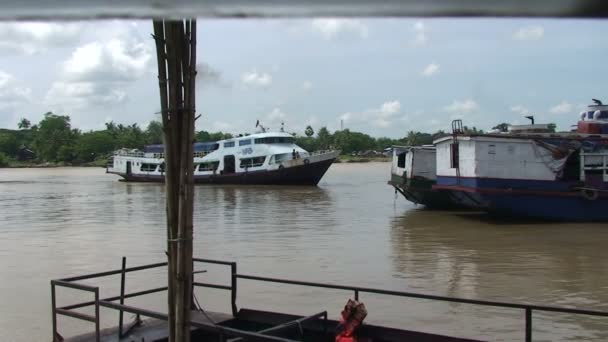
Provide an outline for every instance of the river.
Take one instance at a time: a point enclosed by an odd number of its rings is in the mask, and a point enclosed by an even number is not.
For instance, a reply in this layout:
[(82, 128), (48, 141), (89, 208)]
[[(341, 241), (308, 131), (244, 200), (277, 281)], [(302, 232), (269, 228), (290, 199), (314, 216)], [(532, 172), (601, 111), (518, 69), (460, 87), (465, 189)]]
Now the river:
[[(389, 163), (334, 164), (317, 187), (217, 186), (197, 186), (195, 197), (195, 256), (236, 261), (240, 273), (336, 283), (480, 299), (522, 302), (608, 310), (608, 226), (604, 224), (555, 224), (521, 221), (504, 221), (478, 213), (426, 211), (398, 197), (386, 183), (389, 177)], [(157, 184), (132, 184), (120, 182), (100, 168), (55, 168), (51, 169), (0, 169), (0, 330), (3, 341), (46, 341), (51, 340), (50, 279), (120, 267), (121, 257), (126, 255), (129, 266), (165, 261), (164, 186)], [(519, 341), (523, 340), (524, 316), (521, 310), (501, 309), (361, 294), (369, 312), (366, 321), (430, 332), (497, 341)], [(244, 280), (239, 282), (238, 306), (305, 314), (327, 310), (334, 319), (351, 293), (284, 285), (272, 285)], [(540, 341), (608, 340), (608, 319), (573, 315), (534, 313), (534, 339)], [(166, 271), (159, 269), (128, 275), (127, 292), (163, 285)], [(209, 310), (229, 312), (229, 294), (220, 290), (196, 290), (197, 298)], [(92, 324), (61, 317), (58, 330), (65, 335), (92, 330)], [(224, 269), (200, 265), (209, 272), (195, 275), (198, 281), (227, 284), (228, 276)], [(153, 309), (164, 310), (165, 299), (161, 293), (127, 301)], [(68, 290), (58, 292), (59, 304), (65, 304), (91, 296)], [(119, 286), (119, 278), (113, 277), (102, 281), (102, 296), (115, 295)], [(102, 326), (116, 325), (116, 313), (102, 310)]]

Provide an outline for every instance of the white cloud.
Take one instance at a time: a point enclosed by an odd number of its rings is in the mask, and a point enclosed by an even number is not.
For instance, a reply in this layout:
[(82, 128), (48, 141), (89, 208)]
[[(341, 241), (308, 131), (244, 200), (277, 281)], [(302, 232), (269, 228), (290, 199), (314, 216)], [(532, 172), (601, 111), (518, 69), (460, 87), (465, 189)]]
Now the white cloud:
[(562, 102), (554, 106), (550, 109), (550, 112), (556, 114), (560, 114), (569, 113), (573, 111), (574, 107), (574, 105), (565, 101), (562, 101)]
[(302, 83), (301, 88), (306, 91), (307, 91), (313, 88), (313, 86), (312, 82), (308, 81), (306, 81)]
[(431, 76), (435, 74), (439, 71), (440, 67), (440, 65), (433, 63), (431, 63), (424, 68), (422, 72), (422, 75), (427, 77)]
[(400, 102), (396, 100), (392, 101), (388, 101), (384, 103), (381, 107), (379, 112), (383, 115), (388, 116), (389, 116), (398, 112), (401, 108)]
[(248, 86), (259, 87), (266, 87), (272, 85), (272, 77), (269, 73), (263, 72), (259, 72), (255, 69), (248, 72), (243, 73), (241, 77), (241, 81), (244, 85)]
[(13, 109), (31, 100), (31, 89), (20, 84), (12, 75), (0, 70), (0, 109)]
[(129, 42), (119, 39), (112, 39), (106, 42), (92, 42), (76, 48), (69, 59), (63, 64), (63, 70), (68, 78), (75, 81), (131, 81), (142, 77), (148, 69), (148, 66), (151, 60), (151, 53), (147, 47), (143, 42)]
[(347, 112), (343, 114), (338, 118), (346, 122), (350, 121), (353, 117), (353, 114), (351, 112)]
[(11, 23), (8, 22), (4, 23), (0, 23), (0, 55), (3, 52), (15, 52), (30, 55), (43, 51), (51, 47), (64, 46), (68, 45), (77, 41), (82, 31), (82, 24), (78, 23), (54, 23), (32, 22), (15, 22)]
[(150, 42), (144, 41), (132, 32), (133, 27), (115, 27), (112, 23), (106, 32), (99, 34), (105, 38), (87, 43), (75, 48), (69, 58), (61, 64), (62, 75), (50, 87), (44, 99), (44, 104), (60, 111), (69, 111), (75, 109), (84, 109), (88, 107), (112, 106), (124, 103), (127, 99), (127, 93), (126, 89), (131, 83), (140, 79), (151, 70), (152, 55)]
[(527, 41), (531, 41), (538, 40), (542, 39), (544, 35), (544, 28), (541, 26), (535, 25), (537, 26), (531, 26), (523, 27), (513, 33), (513, 38), (517, 40)]
[(274, 121), (281, 120), (285, 119), (287, 115), (279, 108), (274, 108), (271, 112), (266, 115), (266, 119), (269, 121)]
[(369, 30), (366, 24), (364, 24), (361, 20), (355, 19), (325, 18), (317, 18), (312, 20), (311, 25), (313, 31), (322, 35), (324, 39), (331, 40), (337, 37), (338, 35), (348, 33), (357, 35), (362, 38), (367, 38), (369, 34)]
[(413, 42), (416, 45), (424, 45), (427, 41), (427, 30), (426, 26), (422, 21), (418, 21), (414, 23), (413, 29), (415, 34)]
[(80, 109), (92, 106), (101, 106), (106, 107), (124, 103), (127, 98), (126, 91), (117, 86), (113, 83), (109, 82), (67, 82), (59, 81), (52, 84), (44, 99), (45, 104), (53, 107), (53, 109), (60, 111), (67, 111), (71, 109)]
[(385, 102), (377, 108), (373, 108), (362, 112), (355, 113), (351, 112), (347, 112), (338, 117), (346, 123), (370, 124), (374, 126), (384, 128), (388, 127), (392, 124), (392, 120), (397, 116), (401, 109), (401, 104), (397, 99)]
[(448, 112), (461, 114), (465, 113), (469, 113), (475, 111), (480, 107), (478, 105), (474, 100), (468, 99), (461, 101), (456, 100), (449, 105), (444, 107), (444, 110)]
[(528, 108), (524, 107), (521, 105), (515, 105), (510, 108), (511, 111), (519, 114), (523, 116), (530, 115), (531, 112), (530, 111)]
[(206, 63), (202, 62), (197, 65), (197, 72), (196, 81), (204, 87), (209, 86), (230, 87), (230, 83), (225, 81), (222, 76), (222, 72)]

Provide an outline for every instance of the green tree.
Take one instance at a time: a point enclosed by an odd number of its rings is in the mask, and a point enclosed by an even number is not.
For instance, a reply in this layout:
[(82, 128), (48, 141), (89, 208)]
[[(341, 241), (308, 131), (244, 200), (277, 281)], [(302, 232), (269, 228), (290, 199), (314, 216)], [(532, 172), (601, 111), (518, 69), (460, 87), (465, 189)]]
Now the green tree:
[(312, 127), (309, 125), (308, 125), (305, 130), (305, 135), (308, 137), (312, 137), (314, 135), (314, 131)]
[(77, 162), (91, 162), (98, 158), (107, 156), (116, 148), (114, 139), (108, 131), (105, 130), (101, 131), (93, 131), (81, 134), (78, 138), (74, 151)]
[(382, 151), (387, 148), (390, 147), (395, 144), (393, 140), (389, 138), (385, 137), (381, 137), (376, 139), (375, 149), (378, 151)]
[(326, 150), (330, 148), (333, 144), (333, 138), (332, 134), (328, 131), (326, 127), (321, 127), (317, 133), (317, 138), (318, 148), (321, 149)]
[(28, 119), (24, 118), (23, 118), (19, 121), (18, 126), (18, 128), (21, 129), (29, 129), (31, 127), (31, 123)]
[(500, 132), (507, 132), (510, 125), (508, 123), (504, 123), (504, 122), (492, 127), (493, 130), (498, 130)]
[(0, 133), (0, 152), (5, 154), (7, 156), (15, 156), (17, 152), (18, 148), (18, 144), (17, 139), (15, 135), (8, 132), (2, 132), (4, 133)]
[(549, 132), (555, 133), (556, 131), (556, 127), (557, 127), (555, 123), (549, 123), (548, 126)]
[(146, 143), (149, 144), (162, 144), (163, 142), (163, 129), (162, 122), (154, 120), (149, 123), (146, 129)]
[(0, 167), (5, 167), (9, 166), (9, 160), (7, 156), (4, 153), (0, 152)]
[[(76, 139), (78, 131), (72, 131), (69, 116), (61, 116), (48, 112), (38, 126), (34, 141), (36, 151), (38, 155), (42, 160), (55, 162), (60, 161), (68, 161), (64, 159), (69, 157)], [(61, 154), (59, 153), (61, 149)]]

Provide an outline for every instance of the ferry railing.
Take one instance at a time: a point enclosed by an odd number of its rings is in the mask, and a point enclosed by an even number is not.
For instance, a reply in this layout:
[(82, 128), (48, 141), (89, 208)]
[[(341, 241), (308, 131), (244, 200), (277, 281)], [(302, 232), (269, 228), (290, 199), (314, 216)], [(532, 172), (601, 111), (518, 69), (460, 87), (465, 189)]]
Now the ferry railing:
[[(167, 266), (165, 262), (126, 268), (126, 258), (123, 257), (121, 269), (66, 278), (51, 281), (52, 323), (53, 342), (64, 340), (57, 330), (57, 314), (95, 323), (95, 340), (100, 342), (100, 325), (99, 308), (103, 307), (118, 310), (119, 314), (118, 334), (120, 338), (126, 335), (139, 321), (139, 315), (162, 320), (168, 320), (167, 314), (125, 305), (124, 299), (160, 292), (168, 290), (166, 286), (129, 293), (125, 293), (126, 273)], [(193, 258), (193, 263), (201, 263), (222, 265), (230, 267), (230, 285), (226, 285), (193, 281), (193, 287), (201, 287), (212, 288), (230, 291), (230, 304), (233, 317), (237, 317), (238, 309), (236, 303), (238, 290), (237, 279), (340, 290), (352, 292), (355, 300), (359, 300), (362, 293), (374, 294), (475, 305), (523, 310), (525, 321), (525, 331), (524, 340), (528, 342), (532, 341), (533, 321), (533, 315), (534, 311), (563, 313), (594, 316), (599, 317), (608, 317), (608, 312), (573, 308), (482, 300), (452, 297), (354, 286), (283, 279), (241, 274), (237, 273), (237, 266), (235, 262), (198, 258)], [(209, 331), (218, 333), (222, 336), (240, 337), (260, 341), (289, 341), (289, 340), (267, 335), (262, 332), (255, 333), (224, 327), (210, 323), (191, 321), (190, 325)], [(99, 287), (77, 283), (79, 281), (110, 276), (121, 274), (120, 295), (99, 299)], [(94, 300), (58, 307), (56, 301), (56, 287), (63, 287), (90, 292), (94, 294)], [(137, 315), (136, 321), (124, 331), (122, 320), (124, 312), (133, 313)], [(95, 309), (94, 316), (81, 313), (72, 310), (94, 305)], [(115, 304), (116, 299), (121, 302)], [(205, 271), (194, 271), (200, 273)]]
[[(602, 171), (603, 182), (608, 182), (608, 152), (585, 152), (581, 150), (580, 157), (580, 180), (585, 182), (586, 178), (586, 171)], [(588, 166), (586, 158), (594, 158), (601, 158), (601, 164), (592, 165)]]
[(419, 299), (435, 300), (440, 301), (467, 304), (517, 309), (524, 310), (525, 318), (525, 342), (532, 342), (532, 315), (533, 311), (555, 312), (595, 316), (608, 317), (608, 312), (603, 311), (576, 309), (577, 308), (560, 307), (515, 303), (511, 303), (495, 301), (481, 300), (433, 295), (408, 292), (387, 290), (343, 285), (292, 280), (248, 275), (241, 274), (237, 274), (237, 278), (258, 281), (303, 286), (352, 291), (355, 299), (358, 301), (360, 297), (360, 293), (367, 293)]

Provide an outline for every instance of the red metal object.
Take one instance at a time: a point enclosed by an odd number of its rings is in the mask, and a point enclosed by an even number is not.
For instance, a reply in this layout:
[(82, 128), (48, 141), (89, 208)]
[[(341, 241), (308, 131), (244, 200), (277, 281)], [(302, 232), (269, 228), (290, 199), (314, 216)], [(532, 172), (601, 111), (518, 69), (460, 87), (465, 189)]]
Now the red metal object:
[(356, 342), (355, 330), (360, 326), (367, 315), (367, 311), (363, 303), (349, 299), (342, 312), (341, 313), (340, 324), (338, 330), (339, 331), (335, 339), (336, 342)]

